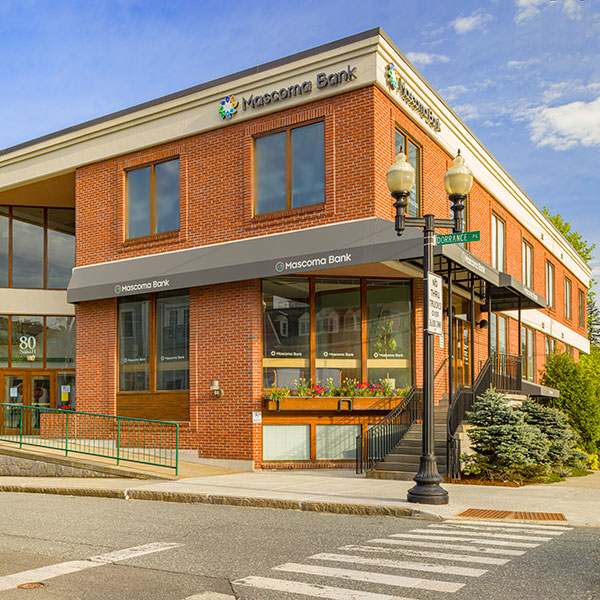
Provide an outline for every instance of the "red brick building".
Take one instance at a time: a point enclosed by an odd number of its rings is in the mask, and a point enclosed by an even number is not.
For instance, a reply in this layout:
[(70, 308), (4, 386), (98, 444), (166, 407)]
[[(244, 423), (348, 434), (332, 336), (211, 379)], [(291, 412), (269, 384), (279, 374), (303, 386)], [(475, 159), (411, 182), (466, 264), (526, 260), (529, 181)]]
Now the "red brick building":
[[(420, 386), (422, 358), (422, 231), (412, 229), (398, 239), (393, 228), (393, 207), (384, 176), (398, 152), (405, 152), (418, 173), (409, 203), (409, 215), (452, 216), (442, 180), (459, 148), (475, 178), (465, 211), (465, 230), (482, 232), (478, 243), (436, 247), (436, 271), (453, 282), (452, 312), (445, 295), (444, 334), (435, 340), (436, 401), (448, 396), (449, 377), (458, 385), (470, 386), (492, 349), (495, 355), (523, 355), (523, 394), (551, 393), (538, 383), (548, 352), (588, 353), (585, 307), (590, 271), (580, 257), (470, 131), (379, 28), (214, 81), (4, 151), (0, 163), (0, 204), (32, 203), (36, 185), (54, 186), (62, 206), (76, 206), (76, 264), (62, 311), (75, 304), (76, 344), (75, 368), (78, 410), (180, 422), (184, 455), (208, 463), (256, 467), (341, 465), (354, 458), (354, 437), (381, 420), (394, 405), (391, 399), (355, 398), (352, 403), (331, 398), (288, 401), (288, 408), (266, 400), (267, 390), (356, 380), (403, 389)], [(58, 379), (51, 375), (51, 405), (59, 402)], [(20, 374), (8, 363), (5, 376)]]

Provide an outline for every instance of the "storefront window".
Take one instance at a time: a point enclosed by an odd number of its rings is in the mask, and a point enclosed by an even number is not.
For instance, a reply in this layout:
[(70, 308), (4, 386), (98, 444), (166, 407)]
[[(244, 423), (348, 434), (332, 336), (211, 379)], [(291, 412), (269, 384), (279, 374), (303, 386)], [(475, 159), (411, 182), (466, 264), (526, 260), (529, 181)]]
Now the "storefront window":
[(156, 359), (156, 390), (189, 390), (189, 295), (176, 293), (172, 295), (162, 295), (156, 299), (156, 338), (157, 342)]
[(8, 354), (9, 346), (9, 316), (0, 316), (0, 368), (7, 368), (9, 363), (9, 358)]
[(123, 299), (119, 304), (119, 334), (118, 338), (119, 352), (119, 391), (149, 391), (149, 376), (150, 372), (149, 357), (149, 297), (139, 297), (129, 299)]
[(10, 208), (2, 206), (0, 208), (0, 287), (9, 287), (9, 263), (10, 233)]
[(410, 283), (405, 281), (367, 280), (367, 317), (368, 321), (367, 334), (367, 378), (369, 383), (377, 384), (384, 380), (388, 381), (393, 388), (406, 388), (410, 386), (411, 376), (411, 320)]
[(263, 280), (263, 387), (294, 387), (301, 379), (310, 380), (309, 364), (310, 354), (309, 350), (310, 326), (309, 279), (300, 277), (296, 278), (279, 278)]
[(316, 382), (323, 385), (330, 381), (337, 387), (347, 379), (361, 380), (361, 329), (360, 280), (353, 279), (317, 278), (315, 282), (316, 324)]
[(47, 262), (47, 287), (63, 289), (67, 287), (70, 280), (75, 257), (75, 212), (71, 209), (47, 209), (47, 243), (48, 247)]
[(353, 460), (356, 455), (356, 438), (361, 432), (361, 425), (350, 424), (348, 425), (316, 425), (315, 429), (316, 445), (316, 460)]
[(11, 364), (12, 368), (43, 368), (43, 351), (44, 319), (40, 316), (11, 316), (11, 328), (12, 356)]
[(76, 407), (75, 384), (75, 373), (71, 372), (59, 372), (57, 375), (57, 396), (58, 400), (57, 407), (61, 408), (64, 406), (71, 406), (74, 410)]
[(310, 460), (310, 425), (289, 425), (263, 425), (263, 460), (281, 461), (284, 460)]
[(47, 368), (73, 368), (75, 364), (75, 317), (46, 317), (46, 364)]
[(12, 212), (12, 287), (39, 288), (44, 288), (44, 208), (13, 207)]

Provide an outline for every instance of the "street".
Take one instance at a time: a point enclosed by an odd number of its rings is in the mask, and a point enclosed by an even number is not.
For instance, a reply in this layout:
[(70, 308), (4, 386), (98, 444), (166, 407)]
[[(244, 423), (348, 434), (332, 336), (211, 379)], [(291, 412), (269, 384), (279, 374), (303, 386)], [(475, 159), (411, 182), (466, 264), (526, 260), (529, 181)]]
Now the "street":
[[(277, 510), (28, 494), (0, 494), (0, 598), (81, 599), (91, 600), (113, 598), (183, 600), (225, 600), (233, 597), (251, 600), (322, 598), (346, 600), (379, 600), (405, 598), (438, 598), (506, 600), (600, 599), (600, 530), (593, 527), (570, 527), (564, 523), (530, 524), (351, 516)], [(43, 582), (42, 589), (18, 589), (17, 584)]]

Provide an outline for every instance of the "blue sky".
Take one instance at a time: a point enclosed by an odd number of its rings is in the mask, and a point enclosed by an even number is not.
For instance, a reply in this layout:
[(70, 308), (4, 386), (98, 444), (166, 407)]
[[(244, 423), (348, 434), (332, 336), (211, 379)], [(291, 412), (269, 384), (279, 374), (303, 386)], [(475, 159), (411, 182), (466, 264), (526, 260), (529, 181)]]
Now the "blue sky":
[[(0, 64), (4, 89), (0, 99), (0, 147), (7, 147), (68, 126), (258, 64), (380, 25), (537, 204), (561, 213), (583, 236), (600, 247), (600, 0), (358, 0), (262, 0), (258, 2), (123, 0), (85, 2), (79, 1), (3, 0), (0, 4)], [(600, 259), (592, 265), (600, 279)]]

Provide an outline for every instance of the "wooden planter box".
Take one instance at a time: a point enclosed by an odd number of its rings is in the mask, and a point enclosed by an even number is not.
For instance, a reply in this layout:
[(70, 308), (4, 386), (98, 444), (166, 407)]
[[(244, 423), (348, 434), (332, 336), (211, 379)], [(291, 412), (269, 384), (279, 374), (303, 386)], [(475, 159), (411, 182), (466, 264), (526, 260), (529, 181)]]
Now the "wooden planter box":
[(268, 411), (335, 411), (340, 412), (363, 411), (384, 411), (388, 412), (397, 406), (402, 397), (293, 397), (284, 397), (279, 400), (275, 400), (267, 398), (264, 399), (264, 408)]

